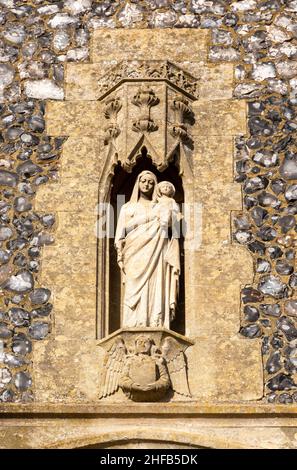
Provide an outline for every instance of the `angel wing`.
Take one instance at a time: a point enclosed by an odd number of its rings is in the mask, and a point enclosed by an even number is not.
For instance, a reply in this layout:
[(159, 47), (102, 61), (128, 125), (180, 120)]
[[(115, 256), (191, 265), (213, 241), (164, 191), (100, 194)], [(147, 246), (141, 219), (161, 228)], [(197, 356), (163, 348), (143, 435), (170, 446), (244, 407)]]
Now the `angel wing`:
[(119, 387), (119, 381), (123, 367), (124, 362), (127, 352), (124, 340), (120, 337), (118, 337), (107, 352), (105, 356), (102, 370), (100, 391), (99, 395), (99, 399), (111, 395), (117, 391)]
[(177, 394), (182, 395), (187, 397), (191, 397), (191, 393), (189, 389), (187, 374), (187, 365), (185, 355), (183, 350), (179, 343), (175, 339), (171, 337), (166, 337), (163, 343), (161, 348), (163, 357), (166, 361), (167, 366), (170, 377), (172, 388)]

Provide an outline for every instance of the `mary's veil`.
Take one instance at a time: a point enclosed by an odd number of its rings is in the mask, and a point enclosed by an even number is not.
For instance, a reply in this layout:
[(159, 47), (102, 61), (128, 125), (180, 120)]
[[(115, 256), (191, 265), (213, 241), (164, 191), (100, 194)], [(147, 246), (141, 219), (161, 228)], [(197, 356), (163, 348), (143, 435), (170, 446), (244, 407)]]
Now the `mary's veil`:
[(151, 176), (154, 181), (154, 189), (152, 195), (152, 202), (156, 202), (157, 200), (157, 178), (155, 174), (148, 170), (144, 170), (137, 176), (132, 193), (131, 197), (129, 201), (129, 202), (133, 203), (137, 203), (139, 198), (139, 182), (141, 177), (147, 174)]

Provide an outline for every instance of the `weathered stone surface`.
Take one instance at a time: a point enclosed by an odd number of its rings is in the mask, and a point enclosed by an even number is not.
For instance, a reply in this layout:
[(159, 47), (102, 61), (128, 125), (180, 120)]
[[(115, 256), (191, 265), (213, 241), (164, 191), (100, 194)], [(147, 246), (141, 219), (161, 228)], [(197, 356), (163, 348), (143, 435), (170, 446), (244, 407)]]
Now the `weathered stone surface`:
[[(127, 7), (104, 4), (92, 5), (86, 0), (73, 0), (55, 5), (18, 7), (13, 14), (27, 21), (33, 10), (44, 17), (25, 28), (11, 29), (10, 16), (7, 25), (5, 46), (1, 47), (1, 60), (19, 71), (13, 76), (4, 73), (3, 97), (11, 105), (3, 117), (5, 147), (8, 157), (3, 165), (4, 201), (0, 207), (2, 224), (6, 228), (13, 210), (17, 220), (11, 227), (20, 234), (16, 240), (5, 239), (1, 257), (3, 280), (18, 275), (14, 268), (36, 270), (41, 260), (41, 274), (33, 292), (5, 292), (5, 297), (13, 299), (15, 311), (0, 313), (3, 338), (12, 342), (13, 354), (7, 354), (5, 367), (33, 367), (21, 357), (31, 351), (26, 339), (14, 339), (12, 326), (28, 329), (34, 348), (34, 378), (38, 400), (60, 402), (72, 402), (76, 412), (78, 404), (98, 399), (98, 365), (103, 359), (95, 343), (96, 313), (95, 270), (94, 203), (98, 195), (98, 183), (104, 163), (102, 156), (102, 129), (97, 84), (99, 69), (103, 74), (113, 60), (154, 57), (168, 59), (199, 75), (200, 97), (194, 112), (201, 112), (194, 128), (193, 174), (196, 182), (190, 197), (200, 202), (201, 232), (199, 251), (186, 253), (185, 269), (190, 312), (186, 312), (186, 332), (197, 336), (197, 344), (189, 350), (190, 368), (196, 368), (197, 351), (201, 365), (198, 372), (189, 378), (199, 400), (194, 409), (214, 412), (219, 401), (225, 401), (224, 410), (250, 413), (293, 409), (296, 378), (294, 349), (296, 340), (294, 293), (296, 282), (294, 268), (296, 195), (294, 181), (295, 177), (294, 146), (290, 138), (296, 129), (294, 109), (296, 86), (293, 76), (296, 48), (291, 38), (296, 37), (296, 25), (290, 14), (296, 10), (295, 1), (287, 2), (282, 13), (278, 13), (279, 3), (273, 1), (259, 6), (253, 1), (233, 2), (229, 5), (213, 2), (190, 1), (189, 8), (196, 15), (187, 15), (181, 4), (162, 1), (151, 2), (152, 8), (157, 8), (148, 21), (149, 27), (202, 26), (201, 30), (115, 30), (96, 31), (91, 56), (106, 62), (99, 64), (71, 64), (66, 66), (67, 103), (46, 104), (47, 132), (58, 139), (45, 137), (42, 115), (44, 107), (37, 99), (63, 99), (63, 64), (67, 61), (88, 60), (87, 26), (133, 26), (148, 17), (142, 6), (131, 3)], [(295, 447), (293, 421), (288, 418), (273, 418), (273, 426), (253, 415), (253, 432), (247, 433), (244, 420), (228, 416), (215, 431), (207, 417), (197, 422), (191, 417), (191, 432), (187, 429), (188, 422), (181, 422), (168, 434), (172, 421), (165, 417), (166, 437), (175, 442), (219, 447), (230, 446)], [(58, 423), (55, 429), (41, 420), (29, 439), (22, 428), (4, 427), (5, 440), (16, 446), (64, 445), (70, 446), (107, 443), (97, 429), (102, 427), (113, 442), (124, 437), (136, 439), (153, 436), (161, 439), (164, 433), (159, 415), (157, 424), (151, 416), (145, 427), (134, 430), (118, 419), (105, 429), (106, 421), (96, 420), (84, 427), (63, 419), (63, 437)], [(240, 169), (238, 181), (244, 183), (245, 190), (256, 190), (245, 196), (245, 211), (238, 216), (235, 237), (231, 238), (231, 210), (242, 211), (240, 185), (233, 182), (232, 139), (240, 132), (247, 136), (235, 166)], [(7, 408), (13, 400), (30, 401), (31, 380), (26, 371), (6, 384), (0, 394), (0, 399)], [(213, 27), (224, 32), (214, 34), (217, 58), (241, 62), (233, 85), (233, 64), (210, 64), (206, 62)], [(24, 78), (25, 91), (29, 82), (51, 81), (51, 85), (26, 98), (27, 103), (17, 108), (14, 104), (22, 92), (18, 82)], [(55, 232), (56, 244), (40, 250), (39, 244), (54, 237), (43, 232), (46, 223), (34, 211), (56, 214), (56, 222), (47, 227)], [(263, 385), (259, 336), (262, 335), (268, 388), (269, 406), (261, 402)], [(44, 300), (39, 282), (41, 278), (48, 280), (54, 306), (36, 303)], [(167, 403), (153, 410), (158, 413), (185, 412), (187, 405), (176, 408)], [(260, 104), (249, 109), (251, 118), (247, 129), (244, 98), (252, 98)], [(34, 200), (35, 185), (46, 182), (49, 177), (56, 179), (58, 170), (59, 182), (37, 188), (36, 207)], [(30, 303), (30, 297), (34, 304), (29, 317), (22, 313), (22, 302)], [(35, 47), (19, 41), (25, 35), (34, 34)], [(111, 409), (130, 414), (132, 410), (122, 402)], [(244, 313), (240, 321), (240, 288), (243, 288)], [(68, 136), (60, 162), (61, 136)], [(142, 416), (152, 409), (146, 405), (137, 410)], [(285, 371), (281, 369), (285, 353), (288, 357)], [(13, 2), (1, 0), (1, 4), (13, 8)], [(184, 175), (184, 184), (187, 191), (191, 185)], [(257, 273), (253, 280), (252, 255)], [(283, 419), (284, 431), (275, 426)], [(90, 363), (92, 379), (84, 365)], [(225, 377), (234, 377), (234, 388)], [(26, 243), (38, 223), (38, 231)], [(201, 400), (212, 401), (204, 409)], [(65, 423), (70, 436), (65, 442)], [(187, 263), (190, 253), (195, 265)], [(53, 166), (47, 158), (48, 153), (54, 161)], [(48, 323), (52, 315), (54, 329)], [(81, 337), (89, 342), (81, 346)], [(227, 372), (221, 375), (221, 363)], [(81, 287), (82, 277), (86, 280), (86, 285)], [(86, 34), (77, 34), (84, 27)], [(74, 285), (69, 285), (69, 273)], [(288, 426), (293, 431), (288, 438)], [(235, 245), (236, 241), (248, 247)], [(230, 100), (234, 86), (234, 99)]]

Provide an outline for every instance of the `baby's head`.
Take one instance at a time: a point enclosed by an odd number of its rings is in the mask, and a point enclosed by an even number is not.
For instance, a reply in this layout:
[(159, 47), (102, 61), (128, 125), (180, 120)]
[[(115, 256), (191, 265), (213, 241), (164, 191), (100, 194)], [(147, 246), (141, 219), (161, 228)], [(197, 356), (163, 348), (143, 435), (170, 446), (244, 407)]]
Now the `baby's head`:
[(157, 193), (159, 197), (163, 195), (167, 196), (168, 197), (173, 197), (175, 193), (175, 188), (173, 184), (167, 181), (163, 181), (157, 184)]

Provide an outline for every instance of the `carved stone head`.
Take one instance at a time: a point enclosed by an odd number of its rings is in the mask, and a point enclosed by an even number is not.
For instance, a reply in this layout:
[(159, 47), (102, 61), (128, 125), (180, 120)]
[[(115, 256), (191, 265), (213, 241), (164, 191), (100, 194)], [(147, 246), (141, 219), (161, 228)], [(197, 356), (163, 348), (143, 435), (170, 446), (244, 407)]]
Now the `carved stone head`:
[(152, 346), (154, 344), (153, 340), (149, 337), (145, 335), (140, 335), (136, 338), (135, 343), (135, 354), (143, 354), (150, 355)]

